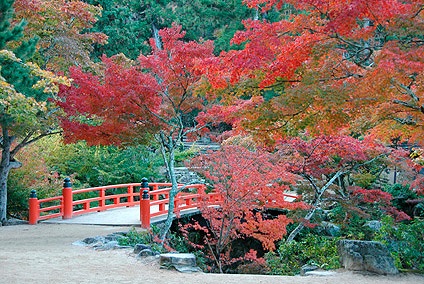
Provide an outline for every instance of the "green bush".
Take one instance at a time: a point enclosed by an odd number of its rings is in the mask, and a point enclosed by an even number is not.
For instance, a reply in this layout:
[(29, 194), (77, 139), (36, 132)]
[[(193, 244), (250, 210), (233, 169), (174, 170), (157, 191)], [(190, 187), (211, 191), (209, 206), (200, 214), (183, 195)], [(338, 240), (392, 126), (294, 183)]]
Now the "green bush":
[(124, 148), (120, 148), (113, 146), (88, 146), (85, 142), (81, 142), (74, 144), (63, 144), (61, 140), (52, 142), (55, 144), (55, 150), (45, 159), (48, 166), (59, 173), (64, 176), (74, 175), (73, 183), (75, 188), (80, 187), (93, 187), (114, 184), (140, 182), (143, 177), (156, 178), (159, 176), (159, 167), (162, 163), (161, 156), (154, 152), (145, 146), (137, 146)]
[(138, 231), (134, 228), (132, 228), (125, 234), (118, 239), (119, 246), (120, 245), (127, 246), (131, 246), (133, 247), (138, 244), (142, 244), (149, 245), (151, 246), (152, 250), (159, 252), (165, 252), (165, 249), (156, 242), (155, 241), (155, 236), (158, 232), (157, 228), (153, 226), (151, 231)]
[(386, 186), (384, 190), (392, 195), (393, 197), (392, 203), (397, 209), (402, 211), (406, 213), (410, 216), (412, 217), (414, 215), (413, 212), (413, 207), (411, 207), (408, 203), (407, 205), (407, 201), (413, 199), (417, 199), (418, 197), (417, 193), (410, 189), (410, 187), (408, 184), (404, 185), (399, 184), (396, 184), (392, 185)]
[(323, 269), (335, 269), (340, 267), (339, 258), (336, 243), (339, 238), (330, 238), (314, 235), (309, 235), (299, 241), (293, 241), (289, 243), (281, 242), (277, 251), (266, 253), (265, 258), (270, 270), (270, 274), (281, 275), (295, 275), (299, 273), (302, 266), (306, 264), (316, 265)]
[(395, 260), (395, 264), (399, 270), (412, 270), (424, 273), (424, 220), (416, 218), (409, 222), (395, 223), (392, 217), (387, 216), (382, 219), (382, 227), (375, 235), (374, 240), (379, 241), (387, 245), (388, 248)]
[(56, 172), (52, 172), (46, 164), (45, 162), (45, 158), (48, 153), (41, 144), (34, 144), (22, 149), (17, 156), (17, 159), (22, 163), (22, 167), (11, 171), (8, 178), (8, 204), (7, 202), (8, 215), (20, 219), (27, 219), (28, 213), (28, 200), (31, 190), (36, 190), (38, 199), (59, 195), (61, 192), (63, 185), (63, 180)]

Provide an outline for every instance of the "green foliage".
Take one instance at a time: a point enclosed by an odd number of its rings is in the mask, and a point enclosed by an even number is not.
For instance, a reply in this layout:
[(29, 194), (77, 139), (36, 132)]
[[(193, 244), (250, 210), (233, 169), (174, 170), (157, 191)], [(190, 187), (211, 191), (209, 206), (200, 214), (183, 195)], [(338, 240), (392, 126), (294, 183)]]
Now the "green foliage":
[(74, 144), (64, 144), (56, 138), (50, 138), (50, 142), (46, 139), (46, 147), (51, 147), (51, 152), (45, 160), (51, 168), (63, 176), (74, 176), (73, 181), (75, 189), (77, 187), (89, 186), (92, 187), (113, 184), (140, 182), (143, 177), (154, 178), (158, 178), (158, 168), (160, 164), (160, 156), (153, 152), (148, 148), (144, 146), (127, 147), (122, 149), (114, 146), (88, 146), (85, 142), (81, 142)]
[(87, 3), (95, 5), (99, 5), (103, 8), (102, 15), (91, 30), (93, 32), (102, 32), (108, 35), (108, 44), (96, 44), (94, 49), (93, 56), (97, 58), (105, 54), (109, 57), (116, 54), (122, 53), (131, 59), (135, 59), (139, 56), (140, 52), (145, 53), (151, 52), (148, 42), (148, 38), (152, 37), (151, 24), (152, 23), (146, 10), (147, 3), (143, 4), (144, 1), (124, 0), (119, 2), (112, 0), (88, 0)]
[(1, 10), (0, 17), (0, 49), (4, 49), (9, 42), (13, 40), (17, 40), (23, 36), (23, 30), (25, 25), (26, 25), (25, 21), (22, 21), (18, 24), (11, 26), (11, 19), (13, 18), (14, 14), (13, 6), (14, 0), (5, 0), (0, 2), (0, 12)]
[(158, 30), (166, 27), (170, 27), (173, 22), (181, 25), (186, 34), (185, 40), (197, 40), (202, 39), (215, 41), (215, 50), (217, 54), (223, 50), (230, 50), (230, 41), (237, 30), (243, 29), (242, 20), (252, 17), (252, 11), (242, 4), (241, 0), (232, 1), (214, 0), (199, 0), (191, 1), (183, 0), (143, 1), (125, 0), (117, 2), (113, 0), (87, 0), (90, 4), (102, 6), (103, 10), (101, 17), (90, 31), (97, 32), (102, 32), (108, 35), (108, 43), (104, 45), (96, 44), (93, 54), (94, 57), (99, 57), (103, 54), (110, 56), (121, 53), (132, 59), (136, 59), (140, 53), (147, 54), (151, 51), (148, 40), (154, 36), (154, 29)]
[[(340, 232), (340, 236), (346, 238), (360, 240), (369, 240), (372, 238), (374, 231), (370, 227), (365, 225), (366, 221), (378, 219), (380, 218), (371, 218), (376, 216), (368, 216), (359, 213), (363, 212), (355, 212), (350, 209), (350, 207), (345, 207), (340, 204), (331, 209), (328, 213), (328, 217), (331, 222), (339, 226), (341, 230)], [(372, 213), (373, 209), (371, 207), (366, 211)], [(382, 211), (378, 211), (380, 215)]]
[(153, 242), (153, 236), (151, 232), (147, 231), (137, 231), (133, 226), (130, 230), (121, 237), (118, 240), (119, 245), (130, 246), (134, 246), (137, 244), (149, 244)]
[(294, 275), (299, 273), (302, 266), (306, 264), (316, 265), (323, 269), (335, 269), (340, 267), (339, 258), (336, 244), (338, 239), (333, 237), (333, 239), (311, 234), (299, 241), (293, 241), (289, 243), (281, 242), (276, 252), (270, 252), (265, 255), (265, 258), (268, 264), (270, 270), (270, 274), (281, 275)]
[(424, 220), (416, 218), (410, 222), (395, 223), (392, 217), (387, 216), (382, 219), (383, 226), (376, 234), (374, 240), (384, 243), (388, 248), (395, 260), (395, 264), (399, 270), (415, 270), (424, 273)]
[(376, 181), (377, 177), (369, 172), (364, 172), (366, 173), (360, 173), (352, 175), (352, 177), (351, 177), (354, 183), (358, 186), (362, 188), (370, 188), (373, 184)]
[(175, 161), (177, 164), (178, 165), (184, 166), (184, 163), (189, 160), (195, 156), (199, 153), (199, 149), (195, 146), (193, 146), (186, 150), (184, 150), (183, 147), (182, 147), (175, 152)]
[(418, 197), (417, 193), (411, 190), (409, 185), (393, 184), (395, 185), (390, 185), (386, 186), (384, 190), (391, 194), (393, 197), (392, 203), (397, 209), (402, 211), (406, 213), (411, 216), (413, 215), (413, 214), (411, 206), (406, 203), (406, 201), (413, 199), (417, 199)]
[(24, 20), (17, 24), (11, 25), (14, 15), (13, 5), (14, 1), (8, 0), (2, 2), (0, 5), (0, 50), (5, 49), (13, 52), (19, 60), (10, 60), (10, 58), (3, 56), (0, 57), (0, 74), (9, 84), (13, 85), (14, 90), (24, 94), (27, 96), (36, 98), (42, 95), (42, 90), (35, 90), (31, 87), (37, 82), (37, 78), (31, 77), (31, 72), (27, 66), (22, 63), (31, 57), (35, 51), (35, 47), (38, 39), (34, 38), (26, 42), (19, 42), (23, 36), (24, 27), (26, 26), (26, 21)]
[(22, 163), (22, 167), (11, 172), (8, 179), (8, 214), (15, 217), (15, 218), (26, 219), (28, 215), (28, 199), (31, 190), (35, 189), (37, 192), (37, 197), (41, 199), (62, 194), (61, 193), (63, 180), (57, 173), (51, 171), (47, 166), (45, 162), (45, 159), (49, 152), (48, 148), (44, 147), (44, 143), (40, 141), (40, 143), (33, 144), (25, 148), (19, 153), (17, 157)]
[(241, 21), (253, 17), (252, 11), (242, 4), (241, 0), (232, 1), (218, 0), (197, 0), (193, 1), (181, 0), (177, 1), (169, 1), (168, 7), (173, 3), (177, 8), (173, 11), (174, 17), (174, 21), (182, 26), (183, 30), (187, 31), (186, 38), (189, 40), (198, 40), (201, 38), (207, 40), (213, 40), (215, 43), (215, 53), (218, 54), (224, 50), (226, 51), (235, 46), (230, 46), (230, 41), (237, 30), (242, 30), (243, 28)]
[[(134, 227), (128, 232), (118, 239), (119, 245), (131, 246), (133, 247), (138, 244), (143, 244), (150, 245), (153, 250), (160, 252), (166, 252), (166, 248), (158, 243), (159, 228), (156, 226), (152, 226), (150, 231), (137, 231)], [(166, 247), (170, 250), (181, 252), (188, 252), (188, 249), (185, 240), (180, 236), (174, 233), (170, 233), (167, 240), (168, 246)]]
[(127, 246), (131, 246), (133, 247), (138, 244), (143, 244), (151, 246), (152, 250), (153, 251), (162, 252), (160, 253), (165, 252), (165, 249), (156, 242), (155, 241), (155, 237), (158, 233), (158, 231), (157, 227), (153, 226), (152, 225), (152, 229), (149, 231), (137, 231), (134, 227), (130, 229), (127, 233), (120, 237), (118, 240), (119, 245)]

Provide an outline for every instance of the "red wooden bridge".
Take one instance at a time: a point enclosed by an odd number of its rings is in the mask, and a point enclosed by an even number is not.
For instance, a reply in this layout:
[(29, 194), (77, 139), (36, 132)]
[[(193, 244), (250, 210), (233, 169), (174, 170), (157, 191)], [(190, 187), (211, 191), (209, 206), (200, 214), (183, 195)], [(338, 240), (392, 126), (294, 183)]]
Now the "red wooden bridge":
[[(133, 183), (96, 187), (74, 190), (73, 189), (69, 178), (65, 178), (61, 196), (42, 199), (38, 199), (34, 190), (31, 193), (29, 200), (29, 223), (34, 225), (41, 221), (60, 218), (65, 220), (88, 213), (101, 212), (111, 209), (139, 206), (139, 216), (141, 227), (146, 228), (150, 227), (151, 219), (160, 216), (166, 216), (168, 213), (169, 195), (172, 185), (171, 183), (148, 183), (147, 179), (143, 179), (141, 183)], [(206, 186), (203, 184), (177, 185), (181, 190), (175, 198), (174, 203), (175, 212), (182, 212), (200, 207), (200, 202), (206, 202), (210, 205), (219, 205), (222, 200), (221, 196), (214, 191), (206, 193)], [(285, 194), (285, 197), (291, 200), (295, 199), (299, 196)]]

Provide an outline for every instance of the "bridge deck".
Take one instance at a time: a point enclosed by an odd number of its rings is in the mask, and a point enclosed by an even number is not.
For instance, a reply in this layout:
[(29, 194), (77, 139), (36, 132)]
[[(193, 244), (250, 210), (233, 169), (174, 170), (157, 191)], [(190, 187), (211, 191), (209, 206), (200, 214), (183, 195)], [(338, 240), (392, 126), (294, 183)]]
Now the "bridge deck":
[[(44, 223), (50, 223), (73, 224), (94, 225), (117, 226), (133, 226), (140, 227), (140, 209), (138, 205), (133, 207), (119, 208), (114, 209), (110, 209), (106, 211), (85, 214), (73, 217), (69, 219), (56, 218), (43, 221), (40, 222)], [(151, 218), (151, 224), (155, 224), (160, 223), (166, 220), (166, 215)], [(181, 211), (181, 216), (192, 214), (199, 211), (196, 209), (189, 209)], [(152, 206), (152, 213), (155, 212), (155, 208)]]

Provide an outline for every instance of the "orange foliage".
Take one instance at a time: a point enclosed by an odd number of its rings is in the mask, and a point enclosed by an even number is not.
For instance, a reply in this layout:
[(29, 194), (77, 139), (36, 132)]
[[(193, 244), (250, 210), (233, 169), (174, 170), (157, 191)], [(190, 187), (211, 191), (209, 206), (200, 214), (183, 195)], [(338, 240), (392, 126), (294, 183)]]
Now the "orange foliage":
[[(324, 1), (308, 0), (283, 1), (279, 0), (245, 0), (246, 5), (266, 11), (272, 8), (283, 9), (289, 4), (293, 12), (289, 18), (273, 23), (262, 20), (249, 20), (244, 22), (245, 28), (234, 36), (233, 43), (246, 45), (244, 49), (222, 53), (219, 58), (210, 59), (201, 67), (212, 87), (218, 90), (248, 81), (259, 81), (258, 86), (265, 93), (269, 90), (274, 92), (273, 98), (257, 104), (255, 108), (244, 108), (238, 103), (239, 108), (231, 116), (239, 119), (232, 123), (234, 132), (247, 131), (267, 141), (272, 141), (286, 135), (296, 135), (305, 130), (312, 134), (365, 133), (369, 131), (386, 141), (399, 136), (410, 141), (422, 141), (424, 122), (423, 89), (424, 51), (422, 31), (424, 27), (423, 1), (375, 0)], [(223, 92), (223, 114), (235, 107), (230, 105), (241, 97), (237, 94)]]

